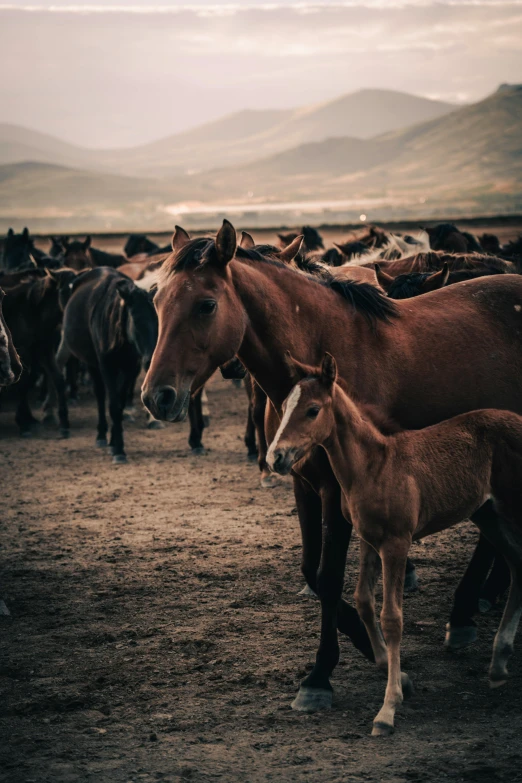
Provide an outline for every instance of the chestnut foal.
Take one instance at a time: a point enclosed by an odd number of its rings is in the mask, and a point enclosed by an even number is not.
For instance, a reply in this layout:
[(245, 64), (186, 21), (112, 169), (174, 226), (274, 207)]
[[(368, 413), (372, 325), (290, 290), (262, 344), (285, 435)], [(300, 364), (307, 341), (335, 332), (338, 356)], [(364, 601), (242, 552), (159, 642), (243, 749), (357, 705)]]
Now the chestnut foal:
[[(466, 413), (421, 430), (402, 431), (389, 435), (383, 434), (363, 407), (358, 407), (337, 382), (337, 366), (334, 357), (326, 352), (321, 368), (310, 367), (287, 356), (288, 369), (295, 385), (284, 403), (281, 423), (267, 454), (267, 462), (274, 471), (284, 475), (315, 446), (324, 447), (343, 494), (343, 503), (361, 539), (360, 574), (355, 596), (358, 610), (369, 634), (377, 665), (389, 673), (384, 703), (374, 721), (373, 736), (387, 735), (393, 731), (395, 709), (403, 701), (403, 690), (412, 690), (408, 676), (400, 671), (400, 646), (402, 631), (402, 597), (406, 560), (412, 541), (440, 531), (472, 516), (481, 531), (504, 556), (510, 567), (511, 585), (508, 601), (495, 639), (489, 676), (491, 688), (503, 685), (508, 677), (507, 667), (522, 610), (522, 417), (510, 412), (490, 409)], [(382, 563), (383, 581), (382, 636), (375, 617), (374, 591), (380, 556)], [(490, 514), (475, 514), (491, 497), (499, 514), (492, 524)]]

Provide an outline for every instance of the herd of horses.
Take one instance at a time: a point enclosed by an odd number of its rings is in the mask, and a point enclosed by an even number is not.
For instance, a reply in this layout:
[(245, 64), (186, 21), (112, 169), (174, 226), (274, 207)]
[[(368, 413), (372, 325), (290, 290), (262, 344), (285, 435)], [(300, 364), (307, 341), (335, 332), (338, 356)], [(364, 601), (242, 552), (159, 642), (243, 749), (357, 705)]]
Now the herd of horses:
[[(308, 713), (332, 704), (331, 676), (339, 659), (338, 631), (349, 636), (359, 651), (389, 673), (385, 702), (374, 723), (375, 736), (393, 731), (395, 709), (412, 688), (408, 676), (400, 671), (403, 590), (416, 587), (415, 565), (407, 558), (411, 542), (469, 518), (479, 527), (480, 539), (456, 592), (445, 643), (452, 650), (471, 644), (478, 634), (474, 614), (492, 605), (509, 588), (509, 595), (494, 646), (489, 682), (495, 687), (507, 681), (507, 666), (522, 609), (522, 418), (522, 239), (503, 245), (491, 234), (475, 237), (451, 224), (440, 224), (415, 236), (392, 234), (373, 226), (357, 230), (342, 243), (327, 249), (317, 229), (306, 227), (299, 233), (279, 235), (279, 245), (257, 244), (249, 232), (240, 236), (226, 219), (215, 237), (192, 237), (178, 226), (167, 249), (144, 236), (131, 234), (121, 255), (94, 249), (90, 240), (52, 237), (48, 254), (36, 248), (27, 228), (20, 234), (9, 231), (2, 246), (0, 344), (0, 385), (10, 387), (17, 400), (16, 420), (22, 436), (30, 436), (36, 422), (28, 398), (36, 387), (48, 418), (57, 410), (61, 437), (70, 434), (68, 403), (76, 398), (79, 377), (88, 370), (98, 405), (97, 447), (110, 449), (115, 463), (126, 462), (123, 434), (124, 411), (132, 403), (139, 372), (146, 371), (141, 394), (153, 427), (191, 417), (190, 446), (200, 453), (205, 419), (202, 399), (206, 383), (219, 368), (225, 378), (244, 379), (250, 403), (245, 440), (249, 456), (258, 458), (262, 484), (269, 487), (277, 473), (291, 472), (302, 537), (302, 570), (306, 583), (304, 594), (317, 594), (321, 605), (321, 634), (314, 668), (300, 686), (293, 708)], [(362, 541), (356, 609), (342, 598), (345, 564), (353, 526)], [(380, 630), (375, 617), (374, 591), (380, 557), (385, 584)], [(112, 426), (108, 441), (106, 397)]]

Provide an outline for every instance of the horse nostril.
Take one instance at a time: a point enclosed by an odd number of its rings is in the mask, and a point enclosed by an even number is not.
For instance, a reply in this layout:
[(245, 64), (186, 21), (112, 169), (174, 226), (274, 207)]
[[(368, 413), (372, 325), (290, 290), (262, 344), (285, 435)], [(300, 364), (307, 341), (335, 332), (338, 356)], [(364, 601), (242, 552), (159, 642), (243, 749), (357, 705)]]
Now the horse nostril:
[(276, 470), (282, 466), (283, 462), (284, 459), (283, 454), (281, 451), (277, 451), (275, 454), (273, 461), (273, 466)]
[(176, 398), (176, 394), (175, 390), (171, 387), (162, 387), (156, 394), (156, 404), (160, 409), (167, 410), (171, 408), (174, 403)]

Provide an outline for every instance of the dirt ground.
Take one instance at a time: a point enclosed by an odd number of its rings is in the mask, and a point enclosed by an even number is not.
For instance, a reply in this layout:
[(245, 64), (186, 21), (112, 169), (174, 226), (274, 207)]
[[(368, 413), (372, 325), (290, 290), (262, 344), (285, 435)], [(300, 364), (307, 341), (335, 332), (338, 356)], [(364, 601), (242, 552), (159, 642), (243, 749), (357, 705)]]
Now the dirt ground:
[[(142, 411), (127, 426), (128, 465), (116, 466), (95, 446), (95, 410), (89, 390), (84, 388), (80, 406), (71, 409), (72, 435), (69, 441), (59, 441), (53, 427), (43, 427), (32, 440), (19, 440), (10, 403), (4, 403), (0, 419), (0, 449), (4, 490), (1, 502), (0, 594), (11, 614), (0, 616), (0, 781), (7, 783), (133, 783), (153, 781), (377, 781), (396, 783), (452, 780), (484, 783), (522, 780), (521, 653), (512, 660), (510, 685), (501, 691), (489, 691), (487, 670), (498, 611), (481, 618), (479, 641), (467, 651), (450, 655), (441, 646), (452, 593), (476, 539), (474, 530), (464, 525), (414, 548), (422, 590), (406, 599), (403, 663), (416, 685), (416, 695), (398, 711), (396, 734), (384, 740), (370, 738), (371, 724), (384, 696), (384, 678), (343, 639), (341, 662), (334, 675), (334, 709), (307, 717), (289, 709), (300, 679), (310, 668), (318, 642), (319, 604), (300, 596), (300, 539), (290, 483), (284, 481), (271, 491), (259, 487), (257, 466), (248, 462), (242, 440), (246, 408), (245, 391), (217, 378), (209, 388), (212, 421), (204, 439), (209, 453), (197, 459), (187, 449), (187, 425), (169, 425), (162, 431), (147, 431)], [(353, 592), (356, 549), (353, 545), (348, 572), (347, 597)]]

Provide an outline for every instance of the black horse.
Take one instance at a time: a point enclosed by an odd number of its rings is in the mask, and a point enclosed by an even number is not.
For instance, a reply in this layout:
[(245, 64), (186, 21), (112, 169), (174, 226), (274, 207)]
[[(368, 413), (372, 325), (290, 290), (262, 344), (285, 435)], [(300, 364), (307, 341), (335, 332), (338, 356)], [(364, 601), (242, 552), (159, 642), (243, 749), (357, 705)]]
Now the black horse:
[(36, 262), (34, 256), (34, 246), (28, 230), (25, 227), (21, 233), (16, 234), (10, 227), (3, 243), (2, 258), (2, 268), (7, 271), (14, 271), (28, 269), (36, 267)]
[(68, 411), (65, 393), (65, 382), (56, 364), (55, 353), (57, 332), (62, 320), (62, 310), (60, 304), (60, 295), (63, 288), (67, 289), (75, 277), (73, 270), (62, 270), (42, 275), (38, 270), (10, 277), (11, 286), (3, 282), (6, 294), (3, 304), (5, 319), (25, 369), (15, 389), (18, 400), (16, 419), (22, 437), (30, 437), (33, 426), (38, 421), (33, 417), (29, 404), (28, 396), (42, 370), (45, 375), (49, 389), (54, 397), (58, 397), (58, 411), (61, 437), (68, 437), (69, 433)]
[(131, 259), (134, 256), (143, 254), (150, 255), (154, 255), (171, 251), (171, 246), (161, 247), (143, 234), (130, 234), (126, 242), (124, 248), (124, 252), (127, 258)]
[(79, 274), (72, 286), (69, 299), (65, 307), (62, 338), (58, 354), (58, 364), (63, 367), (71, 355), (86, 364), (91, 374), (98, 406), (98, 431), (96, 445), (100, 447), (107, 446), (106, 394), (109, 399), (109, 410), (112, 423), (110, 446), (114, 463), (126, 463), (123, 436), (123, 413), (125, 405), (134, 387), (142, 365), (148, 367), (157, 339), (157, 317), (149, 294), (135, 286), (131, 280), (110, 267), (100, 267)]

